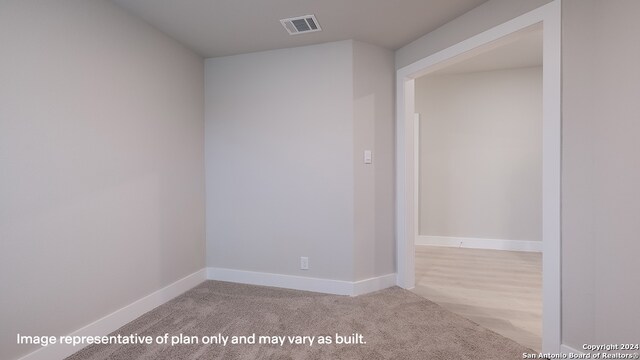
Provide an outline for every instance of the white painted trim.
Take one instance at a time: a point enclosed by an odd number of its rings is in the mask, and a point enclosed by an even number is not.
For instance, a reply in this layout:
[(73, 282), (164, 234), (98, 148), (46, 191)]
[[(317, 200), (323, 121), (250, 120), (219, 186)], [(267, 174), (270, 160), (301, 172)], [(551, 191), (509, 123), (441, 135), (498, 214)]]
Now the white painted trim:
[(363, 280), (355, 282), (288, 275), (250, 271), (211, 267), (207, 269), (207, 279), (212, 280), (225, 281), (246, 284), (267, 286), (340, 295), (356, 296), (390, 287), (395, 285), (396, 274), (390, 274), (378, 277)]
[[(111, 333), (149, 311), (163, 304), (196, 286), (206, 280), (206, 269), (202, 269), (179, 280), (136, 301), (77, 330), (70, 334), (70, 336), (103, 336)], [(18, 360), (43, 360), (62, 359), (71, 355), (87, 346), (73, 346), (58, 343), (41, 348), (22, 357)]]
[(249, 271), (223, 268), (209, 267), (207, 270), (207, 278), (210, 280), (215, 280), (232, 282), (246, 284), (268, 286), (332, 294), (341, 295), (351, 295), (353, 286), (351, 282), (347, 281), (325, 279), (288, 275)]
[(361, 295), (388, 288), (396, 285), (396, 274), (394, 273), (381, 276), (357, 281), (353, 283), (353, 287), (352, 296), (356, 296)]
[(417, 208), (414, 195), (417, 191), (417, 182), (415, 176), (415, 143), (416, 137), (414, 128), (415, 122), (409, 114), (415, 114), (415, 81), (401, 73), (399, 69), (396, 78), (397, 85), (396, 90), (396, 109), (397, 113), (396, 122), (396, 231), (397, 285), (408, 290), (415, 286), (415, 245), (413, 239), (417, 233), (416, 229), (417, 223), (417, 216), (413, 213)]
[(413, 139), (414, 143), (414, 186), (415, 192), (414, 211), (413, 209), (414, 217), (414, 235), (416, 239), (419, 235), (420, 231), (420, 204), (419, 200), (420, 192), (420, 155), (421, 151), (420, 144), (420, 113), (414, 113), (414, 129), (413, 131), (414, 135)]
[(578, 350), (575, 349), (567, 345), (563, 344), (561, 344), (560, 349), (560, 354), (565, 354), (567, 355), (572, 354), (576, 354), (581, 355), (585, 354), (585, 352)]
[(416, 237), (416, 245), (438, 246), (445, 247), (453, 247), (477, 249), (485, 249), (511, 251), (532, 252), (542, 252), (542, 241), (513, 240), (497, 239), (458, 237), (432, 236), (423, 235)]
[(549, 353), (556, 353), (560, 352), (561, 326), (561, 253), (560, 220), (561, 140), (561, 0), (553, 0), (552, 2), (397, 70), (396, 82), (396, 199), (397, 285), (404, 288), (412, 288), (415, 284), (414, 260), (415, 254), (415, 221), (413, 213), (416, 191), (413, 166), (414, 162), (414, 82), (416, 77), (432, 71), (458, 56), (472, 52), (503, 37), (539, 23), (543, 24), (543, 203), (543, 336), (543, 351)]

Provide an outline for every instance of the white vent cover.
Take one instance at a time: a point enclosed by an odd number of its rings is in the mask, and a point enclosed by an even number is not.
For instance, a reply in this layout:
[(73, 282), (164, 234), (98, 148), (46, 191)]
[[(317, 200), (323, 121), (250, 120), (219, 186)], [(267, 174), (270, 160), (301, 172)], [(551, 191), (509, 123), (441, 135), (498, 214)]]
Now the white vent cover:
[(289, 34), (293, 35), (305, 33), (321, 31), (320, 26), (314, 15), (307, 15), (303, 16), (279, 20), (280, 21)]

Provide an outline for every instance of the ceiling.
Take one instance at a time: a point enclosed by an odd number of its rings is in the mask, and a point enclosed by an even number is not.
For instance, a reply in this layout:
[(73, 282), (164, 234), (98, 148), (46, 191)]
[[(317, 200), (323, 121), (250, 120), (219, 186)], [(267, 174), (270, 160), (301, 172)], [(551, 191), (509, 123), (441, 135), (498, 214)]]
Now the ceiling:
[[(156, 28), (189, 47), (204, 57), (214, 57), (307, 45), (350, 39), (359, 40), (394, 50), (399, 48), (485, 2), (487, 0), (110, 0), (148, 22)], [(290, 36), (280, 23), (279, 19), (315, 14), (323, 31)]]
[(439, 75), (487, 71), (520, 68), (542, 66), (543, 62), (543, 35), (542, 26), (538, 25), (519, 32), (515, 33), (497, 41), (496, 43), (488, 45), (482, 49), (478, 49), (472, 56), (463, 56), (457, 61), (450, 63), (438, 70), (430, 73), (427, 75)]

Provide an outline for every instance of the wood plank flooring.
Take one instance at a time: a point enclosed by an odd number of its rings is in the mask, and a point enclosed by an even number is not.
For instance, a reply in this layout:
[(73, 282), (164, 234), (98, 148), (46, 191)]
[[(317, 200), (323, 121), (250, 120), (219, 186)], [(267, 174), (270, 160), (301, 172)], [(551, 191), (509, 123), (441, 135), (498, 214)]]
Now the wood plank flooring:
[(542, 255), (537, 253), (426, 246), (416, 245), (416, 286), (412, 291), (458, 314), (536, 351), (541, 351), (542, 315)]

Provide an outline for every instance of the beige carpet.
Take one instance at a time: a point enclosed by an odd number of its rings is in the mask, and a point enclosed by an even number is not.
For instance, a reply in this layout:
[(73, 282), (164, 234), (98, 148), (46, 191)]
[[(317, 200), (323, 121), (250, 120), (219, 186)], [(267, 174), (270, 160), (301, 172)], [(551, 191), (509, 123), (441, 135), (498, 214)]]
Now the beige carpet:
[[(125, 335), (133, 334), (158, 336), (162, 334), (204, 336), (221, 334), (226, 335), (299, 335), (316, 336), (313, 346), (290, 344), (286, 340), (284, 345), (263, 344), (245, 345), (208, 345), (198, 344), (170, 346), (166, 345), (92, 345), (71, 356), (68, 360), (127, 359), (355, 359), (429, 359), (482, 360), (521, 359), (523, 353), (532, 351), (508, 339), (482, 327), (408, 291), (396, 287), (357, 297), (339, 296), (214, 281), (208, 281), (173, 300), (145, 314), (114, 333)], [(336, 333), (341, 335), (362, 334), (366, 344), (318, 345), (318, 335), (334, 339)]]

